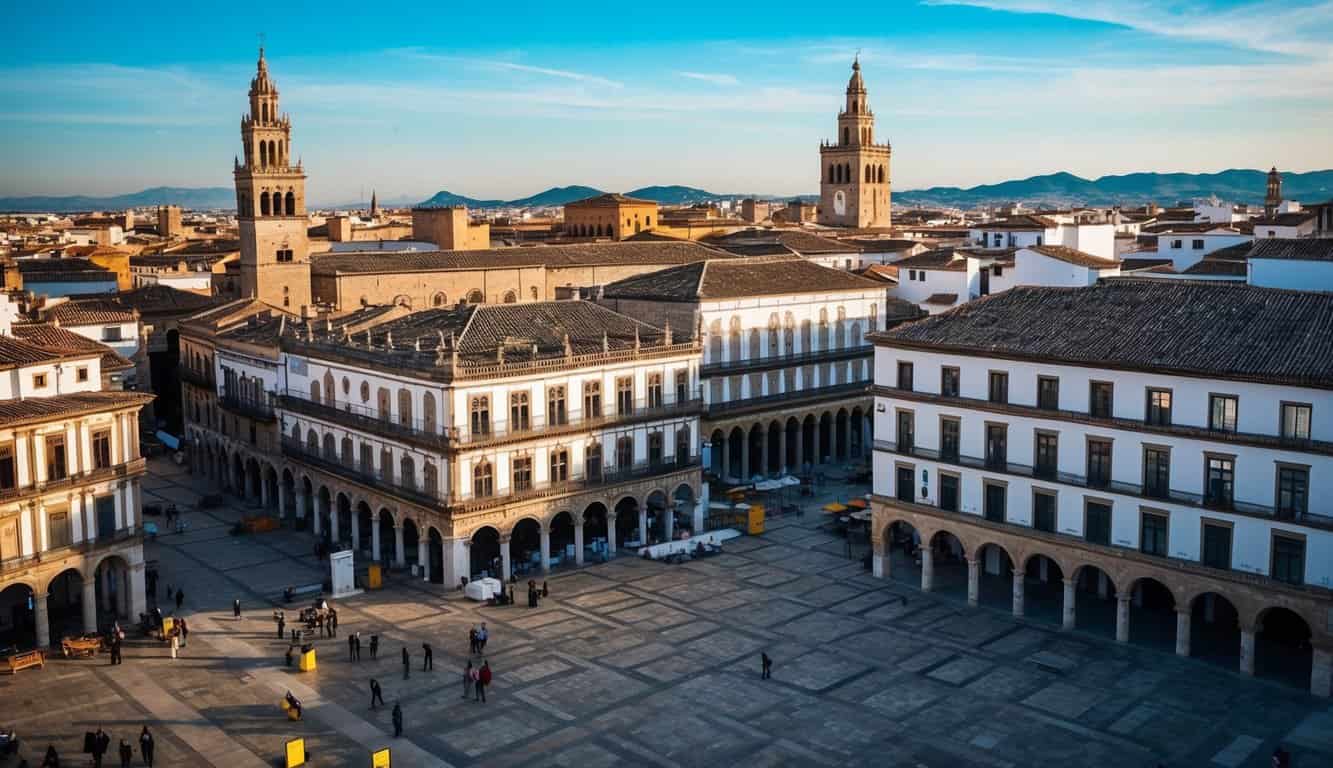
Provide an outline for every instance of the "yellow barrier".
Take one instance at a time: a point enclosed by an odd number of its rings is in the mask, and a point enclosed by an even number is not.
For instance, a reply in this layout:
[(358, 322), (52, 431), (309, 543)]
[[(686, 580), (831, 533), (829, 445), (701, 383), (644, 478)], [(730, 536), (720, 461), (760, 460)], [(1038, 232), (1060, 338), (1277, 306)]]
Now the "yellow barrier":
[(296, 768), (305, 764), (306, 758), (303, 738), (296, 738), (286, 743), (286, 759), (285, 764), (286, 768)]
[(299, 670), (303, 672), (315, 671), (317, 669), (316, 652), (313, 648), (311, 650), (301, 654), (299, 661)]
[(752, 504), (748, 512), (748, 519), (747, 532), (751, 535), (759, 535), (763, 533), (765, 529), (765, 511), (763, 505), (758, 503)]
[(384, 748), (372, 753), (372, 759), (371, 768), (391, 768), (390, 753), (390, 748)]
[(382, 586), (382, 569), (380, 565), (376, 564), (372, 564), (368, 566), (367, 575), (367, 588), (372, 589), (380, 589)]

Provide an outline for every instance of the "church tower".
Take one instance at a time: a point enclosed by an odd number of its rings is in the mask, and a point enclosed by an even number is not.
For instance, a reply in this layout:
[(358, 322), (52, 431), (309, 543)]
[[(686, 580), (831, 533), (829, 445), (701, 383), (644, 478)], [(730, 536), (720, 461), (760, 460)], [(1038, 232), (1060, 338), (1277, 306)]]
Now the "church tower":
[(1265, 201), (1265, 217), (1271, 219), (1277, 214), (1282, 202), (1282, 193), (1281, 189), (1282, 181), (1281, 176), (1274, 165), (1267, 176), (1267, 187)]
[(295, 312), (312, 303), (304, 188), (305, 176), (301, 165), (290, 161), (291, 122), (288, 116), (279, 112), (279, 93), (269, 74), (261, 47), (256, 72), (249, 89), (249, 114), (242, 117), (241, 130), (245, 162), (237, 160), (234, 165), (240, 244), (241, 297), (254, 299)]
[(890, 168), (891, 148), (888, 143), (874, 144), (874, 116), (868, 105), (867, 95), (857, 58), (852, 65), (852, 74), (846, 90), (846, 103), (837, 120), (838, 137), (833, 143), (825, 142), (820, 145), (821, 191), (817, 222), (827, 225), (850, 227), (890, 227)]

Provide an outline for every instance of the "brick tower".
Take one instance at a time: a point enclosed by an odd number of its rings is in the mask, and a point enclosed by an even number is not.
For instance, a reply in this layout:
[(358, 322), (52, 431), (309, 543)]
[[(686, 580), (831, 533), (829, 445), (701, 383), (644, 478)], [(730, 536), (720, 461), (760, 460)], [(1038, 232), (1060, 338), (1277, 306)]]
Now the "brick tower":
[(874, 116), (868, 105), (867, 94), (862, 78), (858, 60), (854, 60), (851, 77), (846, 92), (846, 103), (838, 118), (838, 137), (834, 143), (823, 142), (820, 147), (821, 190), (818, 222), (825, 225), (851, 227), (888, 227), (890, 223), (890, 170), (891, 148), (888, 143), (874, 144)]

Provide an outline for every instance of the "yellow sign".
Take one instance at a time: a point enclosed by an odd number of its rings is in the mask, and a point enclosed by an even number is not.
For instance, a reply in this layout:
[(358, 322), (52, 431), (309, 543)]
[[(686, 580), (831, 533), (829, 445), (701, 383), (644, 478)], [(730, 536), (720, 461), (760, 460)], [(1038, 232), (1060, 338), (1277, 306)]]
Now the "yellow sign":
[(286, 742), (286, 768), (294, 768), (306, 764), (306, 756), (303, 738), (297, 738)]
[(390, 759), (390, 748), (384, 748), (372, 753), (372, 763), (371, 768), (390, 768), (391, 764)]
[(367, 574), (367, 587), (370, 589), (380, 589), (382, 586), (382, 575), (381, 566), (377, 564), (373, 564), (368, 567)]
[(170, 634), (174, 626), (174, 617), (164, 617), (162, 620), (162, 633), (164, 637)]

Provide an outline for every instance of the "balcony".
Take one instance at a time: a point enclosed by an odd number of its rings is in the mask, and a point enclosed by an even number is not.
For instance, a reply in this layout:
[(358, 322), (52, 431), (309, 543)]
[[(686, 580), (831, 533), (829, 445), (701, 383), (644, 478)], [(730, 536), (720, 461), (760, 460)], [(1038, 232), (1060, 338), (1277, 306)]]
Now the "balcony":
[(0, 575), (39, 565), (46, 561), (55, 561), (73, 555), (89, 553), (99, 548), (125, 544), (132, 544), (142, 539), (142, 531), (138, 529), (122, 528), (109, 533), (103, 534), (94, 539), (27, 555), (21, 555), (0, 560)]
[(603, 414), (586, 416), (580, 411), (570, 411), (565, 419), (551, 423), (546, 417), (534, 418), (516, 425), (511, 421), (491, 421), (487, 427), (487, 431), (474, 433), (455, 430), (457, 443), (461, 446), (476, 447), (505, 441), (589, 431), (606, 426), (619, 425), (647, 421), (695, 416), (702, 412), (703, 404), (701, 397), (677, 402), (650, 404), (644, 400), (635, 401), (632, 407), (622, 412), (616, 412), (617, 404), (613, 402), (603, 402)]
[(859, 381), (831, 386), (797, 390), (774, 395), (748, 398), (718, 403), (711, 403), (706, 406), (706, 415), (711, 418), (749, 411), (780, 407), (867, 393), (869, 381)]
[[(896, 454), (968, 468), (1054, 482), (1084, 488), (1090, 491), (1131, 496), (1150, 501), (1164, 502), (1201, 509), (1218, 509), (1217, 505), (1206, 500), (1203, 494), (1167, 488), (1163, 491), (1140, 484), (1113, 480), (1105, 482), (1066, 472), (1054, 472), (1045, 477), (1031, 466), (1007, 462), (1001, 464), (990, 462), (983, 458), (962, 455), (950, 460), (942, 459), (938, 451), (916, 447), (908, 451), (900, 451), (894, 442), (875, 440), (874, 445), (875, 450), (892, 452)], [(1244, 516), (1293, 521), (1319, 527), (1333, 528), (1333, 516), (1308, 512), (1294, 516), (1273, 506), (1233, 500), (1224, 510)]]
[(304, 444), (285, 436), (282, 440), (283, 455), (336, 476), (359, 482), (372, 488), (385, 491), (399, 497), (424, 506), (433, 507), (439, 506), (445, 502), (445, 496), (437, 491), (399, 482), (395, 477), (387, 477), (380, 472), (364, 470), (354, 463), (350, 465), (335, 459), (330, 459), (315, 451), (310, 451)]
[(700, 376), (705, 377), (749, 373), (783, 367), (807, 365), (846, 360), (873, 356), (874, 344), (868, 344), (841, 348), (771, 356), (763, 356), (736, 361), (710, 363), (701, 367)]
[(267, 398), (262, 401), (230, 396), (224, 396), (218, 400), (221, 408), (234, 414), (262, 421), (274, 421), (276, 417), (272, 398)]
[(454, 511), (464, 513), (478, 511), (508, 504), (551, 496), (555, 496), (611, 486), (622, 483), (664, 476), (701, 467), (700, 457), (694, 456), (681, 461), (641, 462), (625, 468), (604, 468), (597, 476), (573, 478), (562, 481), (534, 483), (528, 488), (482, 497), (471, 496), (467, 497), (456, 496), (450, 499), (449, 505)]
[(143, 473), (146, 467), (146, 460), (141, 457), (123, 463), (82, 473), (69, 474), (62, 478), (8, 488), (0, 488), (0, 503), (9, 502), (59, 491), (73, 489), (110, 479), (122, 478)]
[(185, 365), (180, 365), (177, 369), (178, 374), (182, 380), (195, 386), (215, 391), (216, 385), (215, 379), (211, 370), (203, 371), (197, 371)]
[(441, 427), (433, 421), (413, 420), (407, 422), (391, 420), (381, 417), (379, 410), (347, 403), (331, 405), (308, 399), (289, 390), (279, 398), (281, 407), (292, 412), (337, 423), (361, 431), (409, 443), (420, 447), (442, 451), (447, 449), (452, 441), (447, 429)]

